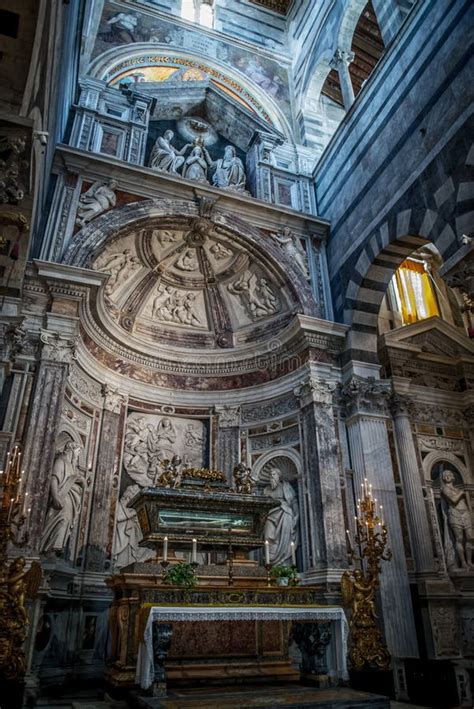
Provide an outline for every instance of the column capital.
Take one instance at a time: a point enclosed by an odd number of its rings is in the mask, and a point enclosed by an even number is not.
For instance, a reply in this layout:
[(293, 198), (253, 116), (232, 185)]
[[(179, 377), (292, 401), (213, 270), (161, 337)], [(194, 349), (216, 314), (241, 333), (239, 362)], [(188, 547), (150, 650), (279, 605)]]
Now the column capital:
[(75, 358), (76, 339), (62, 336), (59, 332), (54, 332), (42, 329), (40, 333), (40, 340), (42, 344), (41, 360), (49, 360), (58, 363), (71, 364)]
[(345, 50), (340, 48), (337, 48), (332, 59), (331, 58), (330, 64), (331, 68), (338, 70), (341, 65), (344, 64), (347, 66), (352, 63), (355, 57), (354, 52)]
[(404, 416), (409, 417), (413, 411), (414, 405), (410, 397), (397, 393), (398, 392), (393, 392), (389, 400), (389, 408), (392, 416)]
[(0, 322), (0, 341), (2, 344), (0, 348), (1, 358), (5, 360), (13, 361), (20, 357), (34, 358), (38, 345), (38, 337), (37, 333), (32, 333), (25, 328), (22, 317), (13, 317)]
[(107, 384), (103, 384), (101, 389), (103, 398), (103, 409), (115, 413), (120, 413), (121, 407), (124, 402), (125, 402), (126, 398), (117, 388)]
[(306, 382), (294, 388), (293, 392), (299, 401), (301, 408), (309, 403), (315, 403), (327, 406), (332, 406), (334, 393), (336, 390), (337, 386), (336, 382), (327, 382), (311, 375)]
[(340, 401), (345, 411), (347, 418), (359, 414), (366, 414), (374, 416), (385, 417), (388, 415), (388, 404), (390, 396), (390, 391), (381, 383), (377, 381), (372, 377), (366, 379), (358, 376), (354, 376), (340, 387)]
[(239, 405), (235, 406), (229, 405), (224, 405), (220, 406), (215, 406), (214, 410), (216, 415), (218, 416), (219, 424), (219, 428), (224, 428), (239, 427), (241, 419), (240, 417), (241, 413), (241, 408)]

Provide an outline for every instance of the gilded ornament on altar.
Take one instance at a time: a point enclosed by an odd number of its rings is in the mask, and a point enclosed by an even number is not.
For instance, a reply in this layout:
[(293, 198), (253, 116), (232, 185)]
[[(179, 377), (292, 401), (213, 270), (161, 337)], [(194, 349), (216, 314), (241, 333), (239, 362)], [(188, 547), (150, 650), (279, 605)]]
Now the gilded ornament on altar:
[(28, 615), (25, 606), (26, 597), (32, 598), (36, 595), (42, 579), (41, 565), (35, 561), (25, 572), (25, 560), (22, 556), (9, 561), (7, 554), (7, 544), (16, 537), (12, 527), (18, 528), (25, 519), (24, 509), (26, 496), (20, 490), (22, 479), (20, 448), (16, 447), (7, 456), (5, 472), (1, 474), (0, 533), (0, 679), (4, 681), (21, 680), (26, 670), (26, 660), (23, 646), (27, 635)]
[[(384, 642), (375, 607), (375, 596), (379, 586), (380, 564), (382, 560), (390, 560), (392, 555), (390, 550), (386, 549), (387, 530), (380, 512), (380, 518), (377, 511), (377, 500), (373, 499), (371, 490), (365, 481), (364, 498), (358, 501), (358, 509), (359, 515), (356, 519), (356, 529), (355, 544), (360, 550), (360, 554), (356, 555), (350, 543), (350, 560), (360, 562), (361, 568), (343, 572), (341, 580), (342, 605), (350, 606), (351, 612), (349, 623), (350, 634), (349, 641), (349, 657), (352, 667), (356, 670), (367, 668), (387, 670), (390, 662), (390, 656)], [(350, 541), (349, 530), (347, 533)]]

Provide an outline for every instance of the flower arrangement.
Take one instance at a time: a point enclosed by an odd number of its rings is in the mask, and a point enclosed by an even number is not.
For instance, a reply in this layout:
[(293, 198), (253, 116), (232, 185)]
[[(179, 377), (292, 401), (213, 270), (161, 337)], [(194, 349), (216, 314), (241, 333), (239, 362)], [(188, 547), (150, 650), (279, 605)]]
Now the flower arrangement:
[(191, 564), (184, 562), (180, 562), (180, 563), (170, 566), (166, 571), (163, 577), (163, 582), (170, 585), (181, 586), (188, 588), (192, 588), (197, 585), (198, 580), (193, 567)]
[(297, 569), (293, 566), (278, 565), (271, 568), (270, 572), (270, 576), (276, 580), (279, 585), (289, 585), (287, 584), (295, 585), (297, 578)]

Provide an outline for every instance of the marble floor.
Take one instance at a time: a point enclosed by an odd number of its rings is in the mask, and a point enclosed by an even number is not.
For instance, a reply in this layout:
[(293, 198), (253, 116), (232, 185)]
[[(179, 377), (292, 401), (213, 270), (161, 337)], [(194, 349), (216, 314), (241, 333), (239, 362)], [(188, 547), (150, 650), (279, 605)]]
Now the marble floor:
[[(314, 707), (321, 709), (357, 709), (367, 707), (367, 709), (427, 709), (418, 705), (396, 702), (389, 702), (384, 698), (355, 691), (345, 688), (319, 690), (308, 687), (293, 686), (261, 687), (234, 688), (210, 688), (198, 690), (181, 690), (172, 692), (166, 699), (154, 700), (140, 706), (161, 709), (277, 709), (280, 707), (296, 709)], [(130, 703), (113, 699), (106, 694), (99, 698), (97, 693), (84, 690), (60, 697), (42, 697), (36, 705), (39, 709), (134, 709), (140, 705), (134, 701)]]

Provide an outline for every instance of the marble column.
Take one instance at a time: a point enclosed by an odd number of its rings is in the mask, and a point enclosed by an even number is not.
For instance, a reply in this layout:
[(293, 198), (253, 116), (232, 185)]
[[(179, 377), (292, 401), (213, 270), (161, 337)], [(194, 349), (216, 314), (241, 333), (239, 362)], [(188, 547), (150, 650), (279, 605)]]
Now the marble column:
[(385, 635), (389, 651), (392, 656), (401, 658), (418, 657), (417, 641), (406, 561), (386, 424), (388, 416), (388, 406), (389, 392), (383, 385), (369, 378), (354, 377), (341, 389), (341, 398), (346, 408), (348, 436), (354, 476), (355, 494), (356, 498), (361, 496), (361, 486), (366, 477), (373, 488), (373, 495), (383, 507), (384, 519), (388, 532), (388, 545), (393, 555), (390, 561), (382, 562), (382, 570), (380, 578), (380, 594)]
[[(311, 375), (309, 381), (296, 389), (294, 393), (299, 399), (301, 410), (302, 436), (304, 468), (309, 497), (308, 503), (310, 564), (315, 568), (329, 572), (347, 567), (347, 556), (341, 488), (341, 473), (337, 447), (337, 422), (334, 415), (333, 402), (333, 392), (331, 385)], [(336, 573), (333, 579), (329, 579), (330, 572), (327, 580), (335, 580), (340, 574)]]
[(240, 406), (232, 406), (224, 405), (215, 407), (215, 412), (218, 418), (217, 445), (217, 469), (227, 474), (230, 483), (232, 483), (232, 472), (234, 467), (240, 460)]
[(120, 471), (121, 447), (124, 423), (125, 418), (123, 408), (125, 399), (117, 389), (108, 385), (103, 385), (102, 392), (104, 399), (104, 404), (93, 488), (85, 566), (88, 571), (99, 572), (106, 571), (111, 561), (111, 551), (114, 527), (110, 522), (114, 517), (114, 512)]
[(417, 572), (434, 572), (434, 561), (431, 540), (431, 535), (420, 473), (417, 462), (417, 456), (410, 423), (409, 412), (410, 400), (397, 394), (391, 397), (391, 407), (396, 447), (406, 506), (411, 544)]
[(29, 543), (28, 554), (37, 555), (39, 551), (44, 521), (48, 506), (50, 478), (56, 451), (56, 440), (58, 434), (66, 381), (70, 365), (74, 357), (75, 337), (63, 337), (60, 333), (47, 330), (42, 330), (40, 338), (42, 346), (41, 358), (33, 392), (25, 435), (25, 445), (23, 462), (26, 473), (25, 489), (29, 492), (31, 503), (31, 513), (28, 521)]
[(337, 70), (339, 75), (342, 97), (345, 110), (349, 111), (355, 99), (352, 83), (349, 70), (349, 65), (354, 59), (354, 53), (346, 51), (341, 49), (337, 49), (331, 62), (331, 67)]

